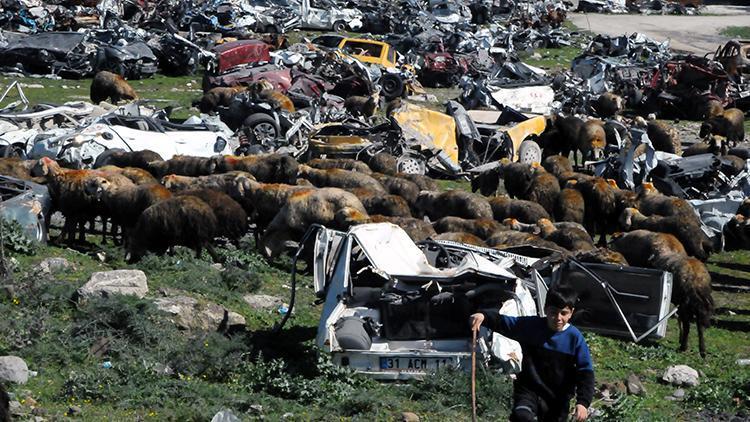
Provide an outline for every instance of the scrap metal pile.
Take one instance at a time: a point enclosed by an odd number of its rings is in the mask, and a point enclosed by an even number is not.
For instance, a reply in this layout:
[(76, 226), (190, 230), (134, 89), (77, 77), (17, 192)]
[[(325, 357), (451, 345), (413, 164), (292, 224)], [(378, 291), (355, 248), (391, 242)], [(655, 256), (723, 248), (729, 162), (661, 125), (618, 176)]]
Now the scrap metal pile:
[(613, 13), (617, 14), (626, 13), (655, 14), (686, 15), (692, 15), (699, 14), (703, 5), (703, 0), (580, 0), (576, 12), (606, 13)]

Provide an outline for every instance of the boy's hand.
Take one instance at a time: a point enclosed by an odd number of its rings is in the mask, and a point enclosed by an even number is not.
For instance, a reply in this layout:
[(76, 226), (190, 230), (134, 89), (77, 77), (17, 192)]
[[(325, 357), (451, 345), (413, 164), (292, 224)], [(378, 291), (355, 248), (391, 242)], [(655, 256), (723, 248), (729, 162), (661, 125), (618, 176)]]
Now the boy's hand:
[(481, 313), (475, 313), (470, 316), (470, 324), (472, 331), (478, 331), (485, 318), (483, 314)]
[(588, 417), (588, 411), (586, 407), (580, 404), (577, 404), (574, 411), (575, 420), (579, 422), (585, 421)]

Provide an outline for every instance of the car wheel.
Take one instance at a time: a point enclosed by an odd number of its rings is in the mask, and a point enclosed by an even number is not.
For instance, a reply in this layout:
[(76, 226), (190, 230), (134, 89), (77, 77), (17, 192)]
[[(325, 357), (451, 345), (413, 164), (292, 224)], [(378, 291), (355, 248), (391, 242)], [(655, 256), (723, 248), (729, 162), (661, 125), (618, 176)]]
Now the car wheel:
[(269, 115), (261, 113), (257, 113), (250, 116), (244, 121), (243, 126), (249, 141), (256, 144), (264, 144), (272, 142), (278, 138), (280, 133), (280, 129), (276, 121)]
[(542, 159), (542, 155), (540, 146), (534, 141), (530, 140), (525, 140), (520, 145), (517, 153), (519, 162), (527, 164), (537, 163), (541, 163)]
[(383, 94), (387, 99), (391, 99), (401, 97), (404, 92), (404, 83), (399, 75), (391, 74), (386, 74), (381, 78), (380, 83), (382, 90)]
[(397, 172), (401, 173), (410, 174), (415, 174), (424, 175), (426, 172), (426, 164), (423, 158), (414, 154), (406, 153), (397, 158)]
[(342, 32), (346, 30), (346, 23), (343, 21), (335, 21), (332, 27), (333, 31), (338, 32)]
[(118, 148), (112, 148), (106, 150), (98, 155), (94, 163), (93, 168), (99, 168), (110, 164), (110, 158), (113, 153), (118, 152), (126, 152), (122, 149)]

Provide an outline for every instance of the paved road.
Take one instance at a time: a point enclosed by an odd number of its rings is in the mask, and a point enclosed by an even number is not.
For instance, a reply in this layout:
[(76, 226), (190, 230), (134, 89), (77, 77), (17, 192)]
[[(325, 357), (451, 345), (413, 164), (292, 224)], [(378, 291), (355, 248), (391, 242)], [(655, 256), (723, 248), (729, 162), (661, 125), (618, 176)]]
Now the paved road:
[(726, 42), (729, 38), (719, 35), (721, 29), (730, 26), (750, 26), (750, 6), (732, 6), (713, 7), (709, 6), (702, 16), (649, 15), (593, 14), (572, 13), (568, 15), (570, 20), (581, 29), (587, 29), (594, 33), (616, 36), (640, 32), (657, 41), (670, 39), (671, 49), (702, 55), (708, 52), (714, 52), (717, 46)]

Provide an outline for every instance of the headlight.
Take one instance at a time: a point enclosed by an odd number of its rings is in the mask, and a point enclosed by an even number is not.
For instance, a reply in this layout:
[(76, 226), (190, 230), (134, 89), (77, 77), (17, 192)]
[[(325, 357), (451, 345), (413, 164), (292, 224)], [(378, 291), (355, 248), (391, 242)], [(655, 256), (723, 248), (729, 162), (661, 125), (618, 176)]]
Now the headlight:
[(216, 140), (214, 147), (214, 152), (218, 153), (222, 152), (225, 148), (227, 144), (226, 140), (220, 137)]

